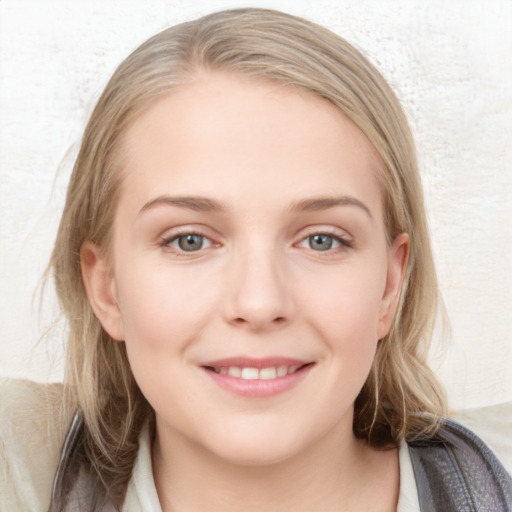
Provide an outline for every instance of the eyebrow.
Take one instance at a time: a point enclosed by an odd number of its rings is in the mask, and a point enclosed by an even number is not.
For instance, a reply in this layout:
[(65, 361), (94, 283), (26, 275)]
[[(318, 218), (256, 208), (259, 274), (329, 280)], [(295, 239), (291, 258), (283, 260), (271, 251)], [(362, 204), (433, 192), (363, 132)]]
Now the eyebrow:
[(146, 203), (141, 209), (139, 213), (149, 210), (156, 207), (164, 205), (175, 206), (195, 211), (204, 212), (223, 212), (227, 209), (217, 201), (207, 198), (196, 196), (173, 197), (164, 195), (165, 196), (160, 196)]
[(306, 199), (293, 203), (291, 207), (291, 212), (311, 212), (324, 210), (338, 206), (354, 206), (360, 208), (372, 219), (373, 218), (369, 208), (360, 200), (352, 196), (344, 195), (345, 196), (333, 197), (321, 197)]
[[(219, 202), (212, 199), (198, 196), (180, 196), (176, 197), (172, 196), (162, 195), (144, 204), (139, 213), (161, 206), (175, 206), (193, 211), (221, 213), (226, 212), (227, 208)], [(289, 210), (293, 213), (304, 213), (324, 210), (340, 206), (354, 206), (360, 208), (372, 219), (372, 215), (368, 207), (360, 200), (352, 196), (345, 195), (337, 197), (320, 197), (301, 200), (292, 204)]]

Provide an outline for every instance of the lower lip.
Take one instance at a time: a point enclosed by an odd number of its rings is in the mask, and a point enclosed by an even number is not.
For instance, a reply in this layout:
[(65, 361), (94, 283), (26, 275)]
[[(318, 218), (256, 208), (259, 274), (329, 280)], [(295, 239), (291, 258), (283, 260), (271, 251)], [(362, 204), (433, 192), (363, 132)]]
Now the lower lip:
[(234, 394), (245, 397), (256, 398), (262, 398), (271, 397), (282, 393), (296, 386), (307, 376), (313, 365), (308, 365), (291, 374), (273, 379), (265, 380), (259, 379), (249, 380), (216, 373), (203, 367), (201, 368), (212, 380), (216, 384), (223, 389)]

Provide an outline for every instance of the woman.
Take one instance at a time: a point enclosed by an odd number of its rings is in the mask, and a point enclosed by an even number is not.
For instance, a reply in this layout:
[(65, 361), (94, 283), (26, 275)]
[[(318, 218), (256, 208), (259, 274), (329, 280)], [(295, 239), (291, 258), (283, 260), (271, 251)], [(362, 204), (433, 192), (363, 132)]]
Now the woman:
[[(426, 352), (437, 306), (437, 289), (412, 138), (400, 105), (380, 74), (349, 44), (317, 25), (274, 11), (248, 9), (222, 12), (168, 29), (146, 42), (122, 63), (107, 86), (90, 119), (74, 169), (51, 263), (61, 304), (70, 327), (63, 417), (54, 418), (55, 446), (45, 456), (55, 478), (50, 500), (48, 476), (31, 467), (32, 502), (58, 510), (353, 510), (474, 510), (506, 510), (512, 503), (511, 479), (481, 441), (459, 426), (445, 421), (444, 393), (426, 363)], [(28, 508), (24, 493), (9, 485), (4, 494), (11, 510)], [(15, 483), (21, 458), (7, 454), (6, 472)], [(51, 408), (60, 401), (58, 389), (48, 399)]]

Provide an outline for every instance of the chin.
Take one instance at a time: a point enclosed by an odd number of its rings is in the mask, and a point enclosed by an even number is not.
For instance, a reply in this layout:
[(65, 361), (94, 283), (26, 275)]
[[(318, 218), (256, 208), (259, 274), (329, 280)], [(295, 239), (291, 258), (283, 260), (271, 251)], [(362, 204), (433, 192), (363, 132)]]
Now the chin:
[(283, 424), (279, 426), (264, 424), (256, 421), (249, 426), (233, 428), (224, 427), (214, 438), (210, 437), (206, 445), (210, 444), (210, 452), (226, 462), (236, 465), (253, 467), (274, 465), (292, 459), (306, 449), (308, 443), (303, 433), (286, 428)]
[(233, 443), (224, 450), (217, 450), (216, 455), (227, 463), (238, 466), (253, 467), (266, 467), (279, 464), (293, 458), (300, 450), (299, 446), (282, 446), (271, 445), (263, 446), (259, 444), (245, 442), (244, 444)]

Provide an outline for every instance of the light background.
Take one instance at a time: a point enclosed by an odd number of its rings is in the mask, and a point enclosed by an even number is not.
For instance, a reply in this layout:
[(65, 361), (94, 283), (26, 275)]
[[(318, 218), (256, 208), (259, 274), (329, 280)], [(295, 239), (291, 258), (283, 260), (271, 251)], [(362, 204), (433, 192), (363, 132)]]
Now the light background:
[(376, 64), (398, 93), (411, 122), (417, 144), (441, 286), (451, 324), (451, 333), (439, 331), (431, 355), (432, 364), (446, 385), (452, 407), (458, 409), (512, 401), (512, 57), (512, 2), (508, 0), (367, 0), (265, 1), (107, 0), (0, 0), (0, 330), (0, 376), (21, 376), (43, 381), (61, 379), (64, 328), (57, 326), (36, 345), (58, 312), (50, 289), (39, 308), (38, 288), (52, 247), (74, 153), (87, 117), (110, 75), (125, 56), (147, 38), (165, 27), (218, 9), (245, 6), (263, 6), (284, 10), (324, 24), (358, 47)]

